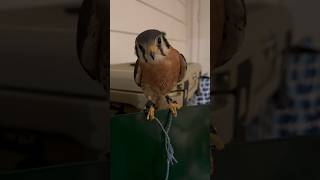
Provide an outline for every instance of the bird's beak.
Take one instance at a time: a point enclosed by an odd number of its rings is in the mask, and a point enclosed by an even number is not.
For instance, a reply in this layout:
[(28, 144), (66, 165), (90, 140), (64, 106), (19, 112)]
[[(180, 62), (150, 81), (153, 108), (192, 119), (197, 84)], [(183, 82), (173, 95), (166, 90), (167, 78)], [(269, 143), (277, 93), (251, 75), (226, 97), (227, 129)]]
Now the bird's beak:
[(154, 54), (156, 52), (157, 48), (156, 46), (152, 45), (152, 47), (151, 45), (149, 49), (150, 53)]
[(151, 58), (154, 60), (156, 59), (154, 59), (155, 57), (154, 56), (157, 49), (157, 47), (153, 45), (151, 46), (150, 46), (149, 50)]

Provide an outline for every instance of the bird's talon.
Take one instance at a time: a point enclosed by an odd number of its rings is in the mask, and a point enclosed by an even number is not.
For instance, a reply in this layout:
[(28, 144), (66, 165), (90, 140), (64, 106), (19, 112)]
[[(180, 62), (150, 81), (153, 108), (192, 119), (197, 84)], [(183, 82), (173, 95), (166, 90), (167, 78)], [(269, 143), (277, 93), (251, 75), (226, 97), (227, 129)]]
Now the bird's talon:
[(178, 107), (178, 103), (175, 101), (169, 103), (169, 108), (171, 112), (174, 117), (177, 117), (177, 111), (179, 108)]
[(155, 115), (155, 110), (154, 103), (151, 102), (153, 101), (148, 101), (146, 104), (146, 111), (145, 109), (146, 114), (146, 118), (147, 120), (152, 121), (154, 119), (155, 119), (154, 113)]

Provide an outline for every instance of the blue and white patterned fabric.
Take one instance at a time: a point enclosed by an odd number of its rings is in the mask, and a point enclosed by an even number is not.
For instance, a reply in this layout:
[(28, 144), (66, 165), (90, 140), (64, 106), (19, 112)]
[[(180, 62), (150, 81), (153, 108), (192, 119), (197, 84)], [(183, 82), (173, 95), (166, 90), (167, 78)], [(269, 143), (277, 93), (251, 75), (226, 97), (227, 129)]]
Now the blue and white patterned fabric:
[[(287, 88), (287, 94), (291, 101), (285, 108), (275, 108), (273, 114), (273, 137), (287, 137), (297, 135), (320, 135), (320, 55), (316, 53), (303, 52), (301, 53), (294, 53), (289, 55), (289, 59), (287, 64), (286, 75), (285, 79)], [(312, 43), (308, 42), (303, 44), (303, 46), (308, 48), (312, 47)]]
[(200, 77), (199, 82), (199, 88), (198, 92), (194, 94), (194, 95), (190, 100), (188, 103), (188, 105), (197, 105), (206, 104), (210, 103), (210, 78), (206, 75), (204, 75)]
[[(293, 51), (289, 53), (288, 59), (284, 59), (285, 63), (284, 67), (285, 69), (283, 80), (278, 90), (283, 91), (275, 98), (268, 101), (264, 110), (259, 113), (259, 116), (254, 119), (251, 123), (247, 124), (247, 140), (252, 141), (273, 138), (283, 138), (297, 136), (320, 135), (320, 54), (309, 51), (295, 52)], [(310, 49), (313, 49), (312, 42), (308, 39), (306, 39), (298, 46)]]

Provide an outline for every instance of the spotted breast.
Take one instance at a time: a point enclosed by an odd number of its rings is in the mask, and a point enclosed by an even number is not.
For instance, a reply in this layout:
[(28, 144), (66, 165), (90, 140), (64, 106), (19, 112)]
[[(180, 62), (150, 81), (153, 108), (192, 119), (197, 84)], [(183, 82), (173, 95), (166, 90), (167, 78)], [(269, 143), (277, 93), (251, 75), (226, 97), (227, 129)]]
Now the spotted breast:
[(179, 52), (173, 48), (171, 48), (170, 51), (167, 56), (162, 59), (163, 60), (156, 61), (153, 63), (141, 63), (141, 64), (143, 71), (143, 75), (141, 80), (142, 86), (143, 89), (146, 95), (149, 96), (147, 95), (153, 96), (153, 94), (162, 95), (167, 95), (176, 85), (178, 81), (180, 70), (180, 65)]

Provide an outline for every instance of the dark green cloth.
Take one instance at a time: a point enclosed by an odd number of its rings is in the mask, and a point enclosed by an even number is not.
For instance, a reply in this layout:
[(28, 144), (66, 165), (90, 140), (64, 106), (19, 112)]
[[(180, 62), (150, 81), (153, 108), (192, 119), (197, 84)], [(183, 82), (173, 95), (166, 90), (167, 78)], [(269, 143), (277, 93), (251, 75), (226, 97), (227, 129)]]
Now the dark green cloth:
[[(164, 145), (164, 137), (160, 128), (156, 121), (151, 122), (146, 120), (143, 113), (137, 113), (133, 114), (121, 115), (116, 116), (111, 119), (111, 179), (132, 180), (138, 179), (151, 180), (164, 180), (166, 172), (166, 153)], [(209, 133), (210, 111), (210, 106), (203, 106), (188, 106), (184, 107), (178, 111), (178, 117), (173, 119), (171, 128), (169, 135), (175, 152), (174, 156), (179, 162), (170, 167), (170, 172), (169, 179), (198, 180), (210, 180), (210, 158)], [(162, 110), (156, 113), (156, 117), (165, 122), (168, 114), (168, 110)]]

